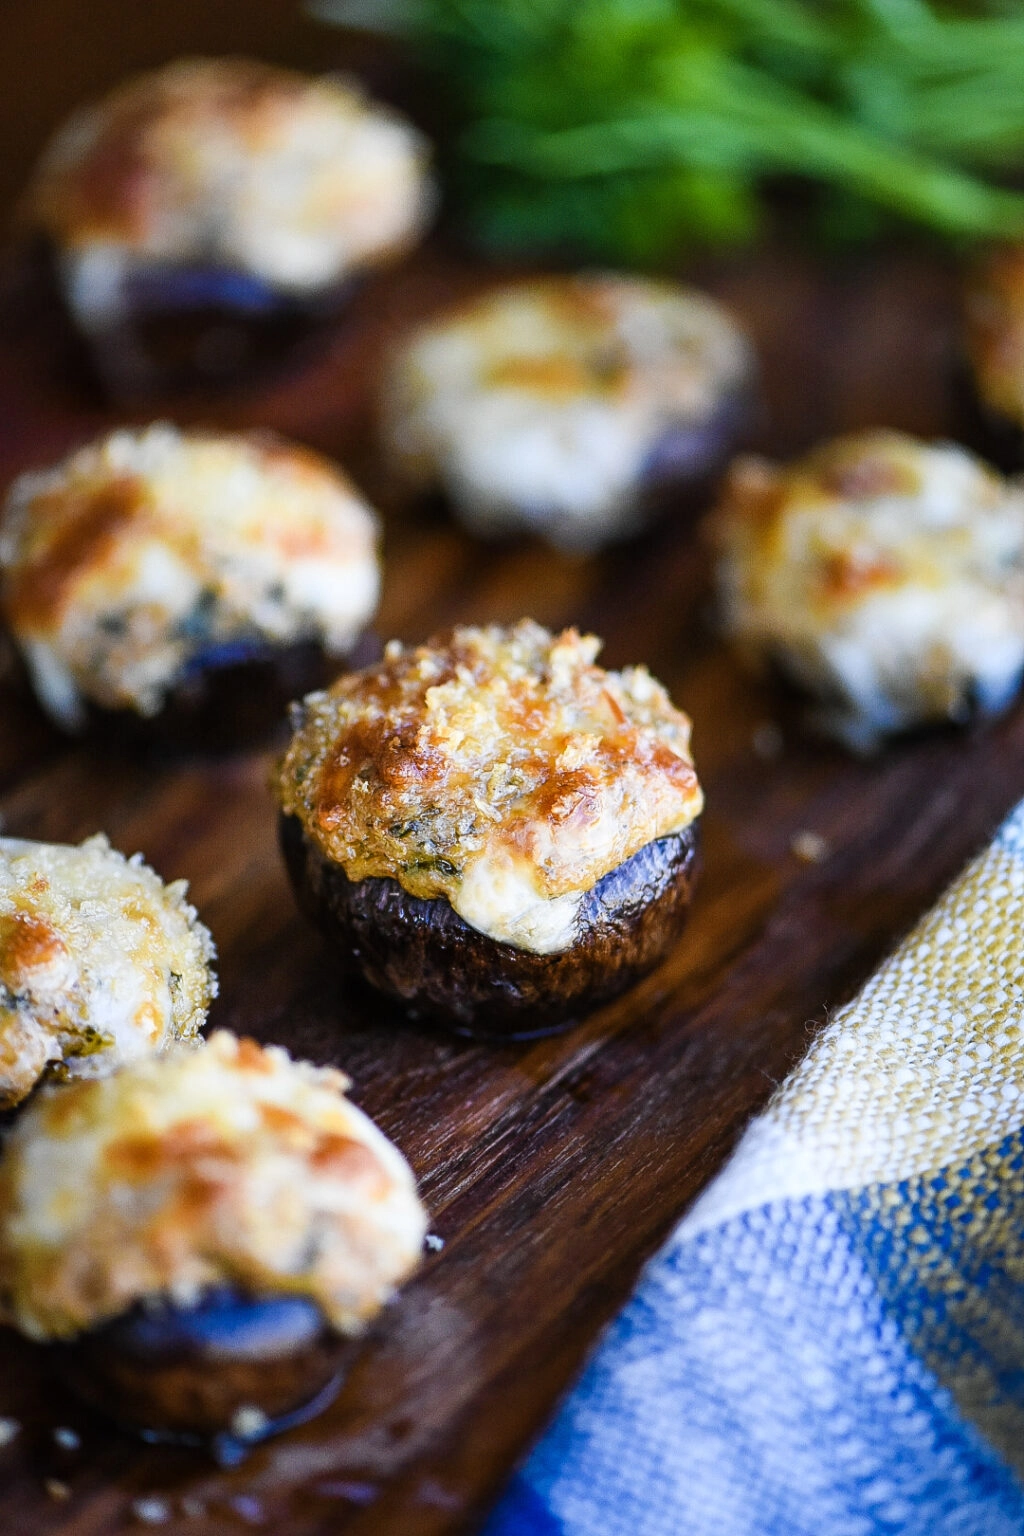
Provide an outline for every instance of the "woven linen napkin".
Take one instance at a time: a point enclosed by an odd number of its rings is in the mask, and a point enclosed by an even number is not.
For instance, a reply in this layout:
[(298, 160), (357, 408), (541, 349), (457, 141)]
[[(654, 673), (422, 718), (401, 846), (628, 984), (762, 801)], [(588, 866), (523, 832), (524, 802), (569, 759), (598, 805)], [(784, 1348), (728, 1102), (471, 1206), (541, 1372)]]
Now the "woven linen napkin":
[(732, 1159), (652, 1263), (557, 1418), (487, 1524), (485, 1536), (1020, 1536), (1024, 1531), (1024, 841), (1024, 804), (859, 995), (819, 1035), (805, 1060), (748, 1129)]

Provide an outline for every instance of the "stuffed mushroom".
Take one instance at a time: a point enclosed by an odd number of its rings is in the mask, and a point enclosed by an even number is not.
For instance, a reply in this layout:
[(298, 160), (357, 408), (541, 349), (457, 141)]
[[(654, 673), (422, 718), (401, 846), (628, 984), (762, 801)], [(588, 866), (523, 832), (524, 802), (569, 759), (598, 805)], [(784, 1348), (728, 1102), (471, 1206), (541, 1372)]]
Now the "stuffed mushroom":
[(998, 712), (1016, 695), (1024, 669), (1024, 490), (997, 475), (964, 449), (951, 443), (927, 444), (898, 433), (874, 431), (837, 439), (787, 467), (748, 457), (735, 463), (709, 529), (718, 550), (718, 581), (724, 629), (746, 657), (774, 665), (819, 701), (812, 722), (855, 750), (873, 750), (886, 736), (917, 726)]
[(644, 666), (609, 673), (594, 664), (601, 642), (572, 630), (554, 636), (530, 620), (509, 628), (458, 628), (414, 649), (392, 642), (379, 666), (340, 678), (328, 691), (312, 694), (295, 711), (295, 734), (277, 777), (285, 855), (302, 907), (324, 927), (342, 964), (406, 1004), (471, 1034), (526, 1036), (566, 1024), (619, 992), (657, 963), (679, 934), (695, 880), (702, 794), (689, 750), (690, 723)]
[(18, 1122), (0, 1158), (0, 1307), (4, 1320), (43, 1345), (79, 1393), (115, 1418), (156, 1438), (259, 1437), (325, 1400), (354, 1341), (420, 1260), (427, 1221), (409, 1167), (392, 1142), (346, 1098), (343, 1074), (292, 1060), (285, 1051), (217, 1031), (205, 1045), (139, 1061), (106, 1078), (43, 1091)]
[(394, 111), (368, 99), (355, 83), (328, 76), (314, 79), (266, 63), (231, 58), (179, 60), (126, 82), (64, 123), (45, 151), (25, 200), (23, 221), (39, 237), (49, 272), (102, 380), (117, 395), (235, 377), (280, 354), (338, 310), (355, 273), (394, 259), (419, 238), (433, 206), (424, 139)]
[(61, 728), (78, 732), (94, 719), (116, 717), (171, 745), (221, 747), (244, 744), (283, 721), (287, 701), (324, 680), (355, 644), (376, 607), (380, 585), (376, 518), (338, 469), (311, 451), (266, 437), (189, 432), (158, 424), (143, 430), (121, 430), (82, 449), (52, 469), (23, 476), (12, 486), (0, 522), (0, 605), (42, 705)]
[(77, 847), (0, 837), (0, 1108), (9, 1109), (27, 1097), (43, 1076), (92, 1077), (196, 1035), (216, 990), (212, 938), (187, 901), (185, 881), (165, 885), (138, 855), (130, 860), (111, 848), (105, 837), (96, 835)]
[(969, 371), (967, 397), (968, 421), (981, 449), (1005, 470), (1018, 469), (1024, 464), (1024, 246), (1003, 246), (987, 253), (971, 267), (967, 285), (964, 316), (966, 353)]
[(753, 371), (752, 350), (736, 323), (719, 305), (699, 291), (634, 277), (592, 274), (522, 280), (491, 291), (422, 326), (397, 350), (386, 379), (383, 412), (385, 439), (393, 461), (412, 485), (440, 488), (470, 530), (485, 537), (529, 530), (566, 549), (588, 551), (637, 532), (663, 504), (722, 465), (748, 413)]

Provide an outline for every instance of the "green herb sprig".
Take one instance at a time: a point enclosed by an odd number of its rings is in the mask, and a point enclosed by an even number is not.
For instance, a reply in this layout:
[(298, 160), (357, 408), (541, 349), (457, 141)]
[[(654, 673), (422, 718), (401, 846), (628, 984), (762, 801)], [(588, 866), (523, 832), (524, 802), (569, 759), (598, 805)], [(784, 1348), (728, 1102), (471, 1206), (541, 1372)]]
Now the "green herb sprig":
[(440, 84), (453, 124), (448, 163), (453, 190), (479, 240), (503, 248), (570, 248), (597, 259), (656, 260), (687, 242), (747, 239), (761, 224), (765, 183), (797, 177), (822, 189), (833, 229), (868, 231), (883, 217), (899, 216), (956, 238), (1024, 237), (1024, 194), (1006, 183), (1024, 168), (1024, 5), (981, 0), (969, 9), (916, 0), (376, 0), (315, 0), (318, 13), (405, 36)]

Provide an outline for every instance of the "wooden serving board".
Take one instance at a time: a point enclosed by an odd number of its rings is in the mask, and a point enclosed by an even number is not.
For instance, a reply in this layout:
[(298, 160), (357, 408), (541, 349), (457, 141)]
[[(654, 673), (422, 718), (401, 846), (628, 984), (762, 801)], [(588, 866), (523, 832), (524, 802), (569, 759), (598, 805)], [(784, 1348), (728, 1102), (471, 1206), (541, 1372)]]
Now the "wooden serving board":
[[(473, 543), (438, 514), (388, 514), (382, 634), (414, 641), (453, 621), (510, 621), (527, 613), (551, 627), (574, 623), (605, 636), (608, 665), (645, 660), (693, 717), (696, 760), (707, 791), (704, 874), (687, 934), (664, 966), (628, 996), (559, 1038), (502, 1047), (480, 1045), (406, 1024), (389, 1008), (345, 996), (316, 936), (296, 913), (276, 848), (268, 754), (175, 765), (149, 764), (60, 740), (9, 678), (0, 684), (0, 811), (8, 834), (73, 841), (102, 828), (123, 851), (141, 850), (165, 878), (184, 876), (220, 947), (221, 994), (210, 1020), (347, 1070), (357, 1099), (410, 1158), (443, 1245), (378, 1324), (332, 1409), (226, 1471), (196, 1452), (143, 1447), (83, 1410), (48, 1378), (44, 1359), (12, 1335), (0, 1336), (0, 1411), (23, 1427), (0, 1453), (0, 1530), (7, 1536), (88, 1536), (138, 1527), (147, 1511), (169, 1532), (216, 1534), (260, 1525), (278, 1536), (436, 1536), (474, 1529), (659, 1242), (726, 1156), (743, 1125), (805, 1049), (814, 1029), (857, 985), (1024, 791), (1024, 708), (971, 735), (940, 731), (862, 763), (799, 736), (793, 702), (742, 676), (710, 625), (706, 561), (691, 522), (670, 523), (645, 541), (592, 560), (569, 560), (531, 542), (495, 548)], [(843, 268), (773, 249), (696, 273), (739, 312), (763, 353), (766, 406), (759, 445), (785, 454), (839, 428), (884, 423), (926, 433), (957, 431), (951, 396), (955, 274), (927, 252), (898, 250)], [(481, 271), (437, 247), (362, 291), (344, 331), (319, 360), (264, 389), (214, 405), (177, 402), (176, 419), (276, 428), (338, 455), (378, 495), (388, 488), (373, 455), (370, 408), (382, 344), (407, 319), (480, 282)], [(19, 305), (9, 302), (0, 347), (0, 478), (50, 459), (118, 418), (80, 395)], [(806, 830), (824, 839), (826, 858), (803, 863), (792, 844)], [(759, 755), (768, 721), (784, 732), (780, 757)], [(54, 1443), (58, 1425), (78, 1431), (78, 1451)]]

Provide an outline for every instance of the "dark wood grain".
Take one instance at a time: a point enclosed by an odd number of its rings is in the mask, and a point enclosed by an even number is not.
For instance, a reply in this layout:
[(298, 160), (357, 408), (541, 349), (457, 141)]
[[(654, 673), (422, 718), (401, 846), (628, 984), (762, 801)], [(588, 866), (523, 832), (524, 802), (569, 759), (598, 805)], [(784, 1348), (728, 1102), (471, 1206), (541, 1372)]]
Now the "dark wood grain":
[[(705, 872), (686, 935), (663, 966), (625, 998), (562, 1037), (497, 1048), (408, 1027), (390, 1006), (346, 991), (293, 903), (277, 850), (266, 754), (169, 766), (59, 741), (6, 671), (0, 679), (0, 805), (7, 832), (72, 840), (102, 828), (125, 851), (142, 850), (166, 878), (184, 876), (220, 947), (222, 989), (212, 1020), (347, 1069), (357, 1098), (411, 1158), (443, 1246), (374, 1330), (341, 1396), (323, 1418), (266, 1446), (230, 1473), (192, 1453), (144, 1448), (92, 1418), (49, 1381), (43, 1359), (13, 1335), (0, 1339), (0, 1410), (25, 1426), (0, 1456), (0, 1529), (8, 1536), (90, 1536), (132, 1528), (134, 1499), (165, 1500), (168, 1532), (227, 1532), (260, 1525), (280, 1536), (448, 1536), (474, 1528), (654, 1249), (725, 1156), (745, 1122), (805, 1049), (814, 1029), (855, 987), (1024, 791), (1024, 709), (974, 733), (926, 735), (865, 764), (800, 738), (793, 703), (742, 676), (709, 626), (706, 560), (689, 517), (670, 521), (644, 543), (591, 560), (573, 560), (528, 543), (492, 548), (471, 543), (438, 513), (402, 511), (373, 452), (372, 399), (382, 350), (407, 320), (483, 279), (470, 260), (438, 245), (362, 291), (341, 333), (311, 366), (227, 402), (178, 401), (167, 412), (182, 420), (275, 427), (338, 455), (388, 508), (382, 633), (412, 640), (455, 620), (511, 620), (527, 613), (550, 626), (576, 622), (606, 636), (608, 664), (646, 660), (694, 717), (696, 757), (706, 789)], [(956, 432), (952, 397), (955, 273), (934, 254), (906, 248), (832, 265), (776, 247), (692, 270), (741, 313), (763, 353), (766, 407), (761, 446), (787, 453), (841, 427), (885, 423), (927, 433)], [(0, 29), (12, 78), (0, 119), (8, 178), (74, 97), (182, 46), (243, 47), (308, 64), (333, 61), (335, 45), (273, 5), (140, 9), (104, 0), (82, 52), (61, 49), (45, 92), (29, 88), (48, 48), (44, 26), (83, 26), (85, 5), (43, 0)], [(78, 392), (11, 284), (0, 342), (0, 479), (58, 454), (114, 418)], [(792, 838), (805, 829), (824, 837), (829, 857), (809, 866), (793, 855)], [(758, 725), (780, 722), (786, 749), (768, 763), (753, 750)], [(80, 1430), (82, 1450), (62, 1452), (51, 1439), (57, 1424)], [(123, 57), (113, 58), (99, 34), (105, 24), (124, 26)]]

